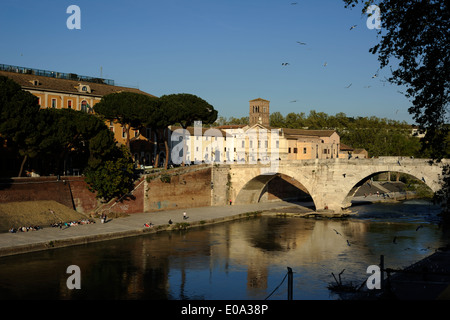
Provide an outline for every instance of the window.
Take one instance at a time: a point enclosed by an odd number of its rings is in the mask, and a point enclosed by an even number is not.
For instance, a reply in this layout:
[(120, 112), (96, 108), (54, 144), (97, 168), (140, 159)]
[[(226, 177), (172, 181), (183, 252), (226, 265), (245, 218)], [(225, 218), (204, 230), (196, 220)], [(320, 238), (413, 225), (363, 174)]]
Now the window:
[(113, 121), (110, 121), (109, 123), (109, 127), (110, 131), (114, 132), (114, 125)]
[(83, 92), (87, 92), (88, 90), (86, 86), (83, 86), (82, 89)]
[(268, 148), (268, 141), (266, 139), (265, 144), (265, 148)]
[(124, 127), (122, 130), (122, 138), (126, 138), (127, 134), (126, 136), (126, 130)]
[(276, 143), (276, 148), (279, 148), (279, 140), (277, 140)]
[(242, 148), (246, 147), (245, 146), (245, 141), (242, 141)]
[(250, 148), (253, 148), (253, 141), (251, 139), (250, 144)]
[(303, 148), (303, 154), (306, 154), (307, 152), (307, 148)]
[(52, 98), (51, 101), (51, 106), (52, 108), (56, 108), (57, 106), (57, 100)]
[(88, 105), (86, 100), (83, 100), (81, 103), (81, 111), (83, 112), (87, 112), (88, 110)]
[(67, 104), (67, 108), (72, 109), (72, 100), (68, 100)]
[(296, 148), (294, 148), (294, 153), (297, 153), (298, 151), (298, 149)]
[(291, 148), (289, 147), (288, 149), (288, 153), (291, 153)]
[(134, 130), (135, 134), (134, 135), (135, 137), (139, 137), (140, 135), (140, 134), (139, 130)]

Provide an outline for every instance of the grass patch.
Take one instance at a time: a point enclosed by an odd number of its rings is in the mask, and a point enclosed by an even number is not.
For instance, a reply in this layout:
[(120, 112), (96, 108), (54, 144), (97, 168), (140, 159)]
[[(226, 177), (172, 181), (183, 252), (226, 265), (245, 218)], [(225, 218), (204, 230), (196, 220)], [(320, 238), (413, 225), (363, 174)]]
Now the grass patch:
[(54, 223), (62, 222), (75, 221), (88, 218), (87, 216), (65, 206), (53, 200), (47, 201), (28, 201), (20, 202), (0, 203), (0, 232), (7, 232), (12, 227), (16, 228), (24, 226), (39, 226), (44, 228), (49, 226)]

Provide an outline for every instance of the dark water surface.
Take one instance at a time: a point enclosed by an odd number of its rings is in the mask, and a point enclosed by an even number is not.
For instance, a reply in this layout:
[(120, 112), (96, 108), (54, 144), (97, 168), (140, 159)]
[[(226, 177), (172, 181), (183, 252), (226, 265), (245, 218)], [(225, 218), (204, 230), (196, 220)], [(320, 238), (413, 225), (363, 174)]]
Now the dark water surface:
[[(352, 219), (318, 219), (263, 217), (225, 223), (183, 231), (161, 233), (40, 252), (0, 258), (0, 299), (182, 299), (231, 300), (264, 299), (272, 293), (270, 300), (287, 299), (287, 281), (282, 282), (289, 266), (293, 271), (293, 299), (332, 300), (343, 298), (327, 289), (328, 284), (335, 282), (331, 273), (338, 274), (345, 269), (341, 276), (343, 281), (350, 281), (360, 284), (370, 275), (366, 273), (368, 265), (378, 265), (380, 256), (384, 254), (386, 267), (397, 268), (405, 267), (431, 254), (439, 247), (447, 244), (448, 235), (437, 224), (438, 209), (425, 201), (414, 200), (398, 204), (377, 204), (353, 207), (359, 214)], [(66, 272), (69, 265), (79, 265), (81, 289), (68, 289), (66, 282), (70, 275)]]

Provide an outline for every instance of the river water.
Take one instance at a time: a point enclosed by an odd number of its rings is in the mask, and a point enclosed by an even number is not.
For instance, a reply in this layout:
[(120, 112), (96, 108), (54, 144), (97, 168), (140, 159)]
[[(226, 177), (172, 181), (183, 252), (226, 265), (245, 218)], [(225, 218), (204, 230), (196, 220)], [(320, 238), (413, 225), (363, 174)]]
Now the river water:
[[(350, 281), (359, 285), (370, 275), (366, 273), (368, 266), (379, 264), (380, 255), (384, 255), (385, 267), (396, 268), (405, 267), (433, 253), (437, 248), (446, 245), (449, 237), (437, 223), (438, 208), (425, 201), (413, 200), (398, 204), (375, 204), (352, 207), (358, 214), (350, 219), (320, 219), (264, 216), (191, 229), (186, 231), (166, 232), (72, 247), (0, 258), (0, 299), (168, 299), (243, 300), (254, 299), (285, 300), (287, 296), (287, 266), (293, 269), (293, 299), (334, 300), (344, 298), (326, 287), (331, 283), (335, 283), (332, 273), (338, 278), (339, 272), (343, 283)], [(67, 280), (72, 274), (66, 272), (69, 265), (77, 265), (80, 269), (80, 289), (68, 289)]]

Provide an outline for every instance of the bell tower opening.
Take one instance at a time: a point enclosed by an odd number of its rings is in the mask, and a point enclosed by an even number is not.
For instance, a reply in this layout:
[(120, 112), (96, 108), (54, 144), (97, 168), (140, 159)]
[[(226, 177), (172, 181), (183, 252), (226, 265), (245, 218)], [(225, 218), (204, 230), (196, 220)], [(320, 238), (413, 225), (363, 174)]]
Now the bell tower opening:
[(258, 99), (251, 100), (249, 101), (250, 105), (249, 112), (249, 126), (252, 126), (256, 124), (260, 124), (264, 126), (270, 126), (270, 116), (269, 107), (270, 101), (262, 99), (263, 98), (256, 98)]

